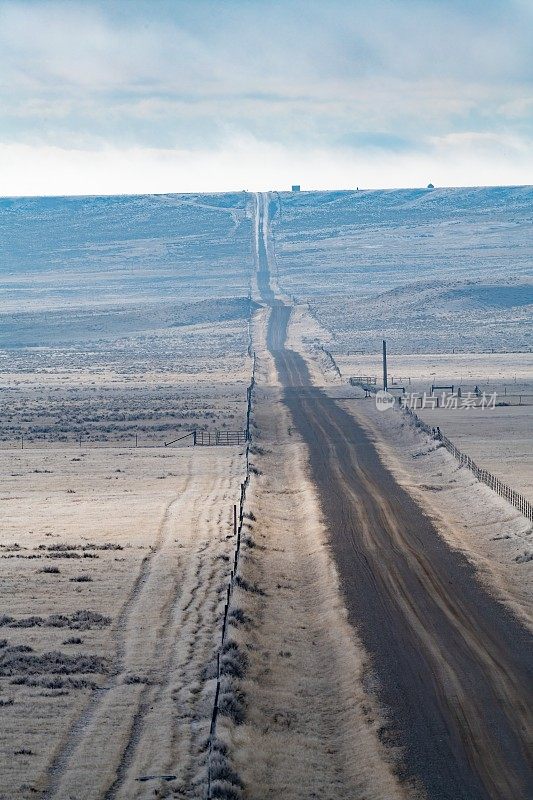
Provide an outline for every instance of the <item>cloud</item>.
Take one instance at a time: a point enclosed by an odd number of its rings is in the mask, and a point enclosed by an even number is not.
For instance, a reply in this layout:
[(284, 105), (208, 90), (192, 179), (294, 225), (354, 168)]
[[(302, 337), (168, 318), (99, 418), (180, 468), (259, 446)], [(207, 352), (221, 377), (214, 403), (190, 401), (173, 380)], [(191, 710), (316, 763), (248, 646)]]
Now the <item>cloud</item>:
[(319, 1), (197, 0), (193, 3), (180, 0), (121, 0), (81, 2), (74, 0), (0, 0), (0, 142), (9, 147), (23, 144), (42, 152), (84, 151), (94, 153), (171, 151), (204, 154), (204, 158), (233, 152), (237, 141), (269, 144), (286, 152), (329, 153), (334, 163), (347, 154), (381, 152), (395, 159), (418, 156), (422, 159), (447, 148), (465, 150), (466, 137), (483, 136), (483, 146), (505, 159), (510, 176), (518, 163), (524, 168), (522, 145), (531, 146), (533, 109), (532, 70), (528, 33), (533, 21), (533, 5), (521, 0), (339, 0)]
[(527, 155), (529, 151), (529, 142), (514, 134), (501, 134), (489, 132), (466, 131), (458, 133), (450, 133), (443, 136), (436, 137), (432, 137), (431, 141), (437, 148), (464, 152), (481, 149), (493, 153), (497, 150), (510, 150)]
[(387, 151), (395, 153), (413, 151), (421, 148), (421, 142), (404, 136), (381, 132), (382, 131), (359, 131), (352, 133), (343, 134), (338, 140), (339, 144), (345, 147), (353, 148), (359, 150), (376, 150)]
[(157, 193), (206, 191), (288, 189), (292, 183), (301, 183), (303, 189), (350, 188), (384, 188), (425, 186), (430, 180), (437, 186), (513, 185), (526, 183), (532, 166), (530, 150), (515, 148), (512, 162), (501, 158), (501, 143), (479, 147), (474, 139), (466, 144), (464, 137), (457, 142), (449, 139), (428, 144), (426, 152), (396, 152), (375, 149), (337, 148), (296, 148), (239, 135), (217, 149), (153, 149), (133, 147), (108, 147), (95, 150), (67, 150), (51, 146), (0, 145), (1, 194), (5, 196), (26, 195)]

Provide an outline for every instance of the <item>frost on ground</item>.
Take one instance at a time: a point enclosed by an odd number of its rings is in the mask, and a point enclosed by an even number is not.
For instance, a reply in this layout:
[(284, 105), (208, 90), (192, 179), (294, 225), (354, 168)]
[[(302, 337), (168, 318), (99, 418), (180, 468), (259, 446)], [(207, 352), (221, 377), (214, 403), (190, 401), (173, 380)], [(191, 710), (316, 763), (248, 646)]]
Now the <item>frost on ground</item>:
[(254, 421), (254, 443), (251, 454), (254, 473), (248, 496), (239, 585), (232, 596), (232, 633), (246, 657), (246, 668), (238, 684), (244, 705), (243, 717), (227, 727), (226, 738), (245, 789), (242, 796), (260, 800), (276, 797), (297, 800), (319, 797), (330, 800), (408, 797), (408, 786), (400, 786), (394, 774), (396, 753), (380, 743), (388, 723), (377, 700), (376, 685), (368, 657), (346, 619), (336, 571), (328, 550), (316, 493), (308, 477), (306, 449), (293, 429), (276, 381), (271, 359), (264, 348), (264, 316), (256, 319), (259, 384), (255, 392)]
[(205, 744), (214, 701), (214, 683), (210, 670), (217, 645), (232, 552), (232, 510), (245, 467), (240, 448), (163, 448), (163, 442), (192, 429), (243, 430), (250, 370), (248, 321), (254, 305), (249, 301), (251, 237), (246, 195), (61, 198), (17, 198), (0, 200), (1, 248), (0, 289), (0, 608), (0, 704), (4, 723), (0, 736), (0, 798), (129, 798), (153, 796), (204, 797), (206, 781)]
[(205, 755), (203, 749), (212, 711), (214, 686), (207, 669), (216, 647), (231, 555), (232, 509), (244, 468), (242, 453), (234, 448), (193, 448), (185, 450), (27, 451), (0, 453), (2, 534), (0, 552), (0, 696), (3, 722), (0, 738), (1, 798), (146, 797), (146, 783), (137, 779), (143, 776), (174, 775), (170, 783), (156, 777), (149, 781), (149, 791), (170, 785), (176, 796), (203, 797), (205, 792)]
[[(0, 316), (0, 440), (13, 445), (23, 433), (25, 449), (0, 451), (2, 531), (0, 541), (0, 705), (5, 723), (0, 738), (1, 798), (125, 798), (205, 796), (206, 740), (214, 699), (214, 668), (233, 549), (232, 510), (245, 469), (239, 449), (132, 449), (136, 433), (142, 446), (194, 428), (242, 428), (250, 369), (248, 317), (257, 306), (249, 299), (252, 267), (249, 197), (235, 195), (0, 200), (3, 241)], [(389, 466), (435, 520), (445, 537), (474, 561), (487, 584), (526, 619), (530, 597), (530, 525), (399, 414), (380, 415), (346, 383), (351, 371), (380, 370), (376, 357), (383, 332), (390, 337), (393, 375), (423, 389), (437, 377), (505, 386), (509, 397), (529, 392), (526, 356), (479, 355), (478, 350), (525, 347), (530, 249), (525, 233), (531, 189), (282, 195), (276, 218), (277, 294), (297, 297), (288, 344), (306, 355), (314, 379), (365, 421)], [(381, 744), (387, 737), (387, 719), (376, 701), (377, 689), (369, 660), (346, 619), (306, 463), (306, 453), (284, 410), (272, 363), (264, 348), (267, 309), (261, 308), (252, 320), (253, 345), (259, 350), (253, 466), (238, 584), (232, 599), (228, 639), (221, 658), (220, 718), (210, 760), (218, 793), (229, 798), (400, 798), (412, 787), (399, 786), (394, 772), (397, 753)], [(496, 411), (498, 437), (453, 418), (441, 423), (452, 439), (511, 485), (531, 439), (525, 437), (530, 411), (513, 403)], [(113, 451), (95, 448), (106, 438), (118, 445)], [(493, 466), (499, 459), (506, 465), (504, 475)], [(453, 347), (477, 352), (453, 355)]]
[[(442, 405), (442, 393), (451, 391), (435, 389), (436, 396), (440, 398), (439, 408), (433, 408), (429, 401), (426, 408), (417, 408), (417, 413), (429, 426), (438, 427), (462, 450), (483, 467), (533, 501), (533, 379), (533, 353), (481, 353), (402, 355), (389, 348), (388, 359), (389, 384), (394, 394), (399, 394), (403, 386), (408, 397), (417, 394), (416, 406), (422, 405), (424, 394), (429, 398), (433, 386), (453, 387), (456, 395), (460, 387), (463, 397), (473, 396), (476, 388), (488, 398), (495, 397), (490, 408), (462, 408), (446, 410)], [(350, 376), (374, 376), (380, 383), (382, 368), (380, 354), (365, 355), (336, 356), (345, 380)], [(354, 391), (347, 387), (343, 394), (350, 394)]]
[[(450, 544), (462, 550), (474, 563), (491, 590), (504, 599), (530, 625), (532, 621), (533, 579), (530, 566), (533, 559), (533, 532), (531, 523), (512, 506), (476, 479), (466, 467), (462, 467), (448, 452), (396, 408), (387, 412), (377, 411), (373, 397), (365, 397), (362, 389), (349, 386), (345, 373), (340, 379), (330, 365), (317, 355), (316, 341), (320, 341), (316, 320), (310, 319), (304, 306), (299, 306), (291, 319), (289, 344), (304, 354), (315, 382), (322, 386), (365, 426), (378, 446), (379, 452), (397, 478), (426, 510)], [(418, 412), (429, 425), (442, 424), (442, 429), (459, 447), (514, 488), (520, 488), (527, 494), (531, 480), (529, 465), (531, 457), (530, 406), (509, 408), (480, 411), (469, 417), (470, 411), (449, 411), (445, 422), (438, 411)], [(412, 372), (414, 387), (432, 381), (427, 375), (428, 361), (420, 363), (420, 356), (399, 356), (395, 362), (401, 364), (400, 372)], [(493, 359), (490, 355), (469, 357), (462, 355), (462, 370), (468, 363), (478, 374), (483, 372), (478, 363), (480, 359)], [(445, 375), (454, 356), (428, 356), (432, 363), (444, 361), (442, 371)], [(496, 363), (501, 370), (509, 356), (496, 356)], [(377, 367), (377, 356), (362, 365)], [(517, 418), (525, 423), (515, 429), (512, 420)], [(361, 365), (358, 357), (351, 357), (347, 363)], [(518, 369), (511, 360), (510, 369)]]
[(23, 434), (27, 444), (75, 442), (80, 436), (87, 442), (113, 441), (132, 443), (136, 434), (141, 443), (159, 443), (177, 433), (197, 428), (237, 428), (242, 420), (249, 367), (247, 362), (250, 276), (250, 221), (247, 215), (247, 198), (243, 193), (234, 195), (61, 198), (20, 198), (0, 200), (2, 239), (0, 243), (0, 444), (17, 446)]
[[(16, 370), (12, 364), (1, 373), (0, 395), (3, 401), (0, 430), (0, 448), (20, 448), (22, 440), (25, 447), (76, 445), (81, 438), (86, 447), (107, 444), (131, 446), (137, 439), (138, 445), (159, 445), (191, 430), (240, 429), (246, 410), (246, 387), (249, 381), (250, 365), (247, 356), (247, 322), (242, 319), (220, 324), (199, 325), (157, 336), (157, 349), (142, 360), (122, 352), (120, 365), (115, 364), (108, 345), (88, 355), (80, 350), (78, 365), (70, 365), (63, 350), (55, 348), (41, 359), (45, 364), (38, 370), (27, 361)], [(40, 355), (32, 351), (31, 359), (37, 361)]]
[(320, 323), (334, 335), (333, 354), (376, 353), (384, 336), (397, 353), (469, 351), (528, 350), (531, 346), (531, 308), (533, 301), (531, 277), (532, 245), (530, 231), (533, 190), (530, 186), (455, 189), (281, 193), (274, 224), (278, 280), (283, 292), (309, 302)]

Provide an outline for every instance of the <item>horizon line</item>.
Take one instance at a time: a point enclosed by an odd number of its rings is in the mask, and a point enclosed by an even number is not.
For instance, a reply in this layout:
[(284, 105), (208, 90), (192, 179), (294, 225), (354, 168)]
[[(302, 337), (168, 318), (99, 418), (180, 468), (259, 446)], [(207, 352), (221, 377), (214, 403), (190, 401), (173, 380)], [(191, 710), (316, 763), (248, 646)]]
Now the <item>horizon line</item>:
[(290, 189), (281, 189), (271, 188), (258, 190), (236, 189), (213, 190), (209, 191), (203, 190), (143, 192), (125, 192), (95, 193), (49, 194), (12, 194), (6, 195), (0, 194), (0, 200), (51, 198), (49, 199), (95, 197), (154, 197), (174, 195), (178, 196), (189, 195), (252, 194), (265, 192), (285, 194), (309, 194), (323, 192), (368, 192), (376, 192), (429, 191), (471, 189), (510, 189), (533, 188), (533, 183), (526, 183), (522, 184), (472, 184), (441, 186), (436, 185), (392, 187), (361, 187), (357, 186), (349, 188), (307, 188), (294, 191)]

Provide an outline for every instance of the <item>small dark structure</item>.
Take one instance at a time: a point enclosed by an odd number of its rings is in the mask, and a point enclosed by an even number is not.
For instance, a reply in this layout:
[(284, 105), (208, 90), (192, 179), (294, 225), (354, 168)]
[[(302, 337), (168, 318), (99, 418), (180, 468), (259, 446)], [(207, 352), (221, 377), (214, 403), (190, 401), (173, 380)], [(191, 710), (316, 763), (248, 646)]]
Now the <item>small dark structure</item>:
[(300, 185), (292, 185), (291, 190), (293, 192), (300, 192)]
[(433, 184), (430, 182), (427, 186), (428, 189), (433, 189), (435, 188)]

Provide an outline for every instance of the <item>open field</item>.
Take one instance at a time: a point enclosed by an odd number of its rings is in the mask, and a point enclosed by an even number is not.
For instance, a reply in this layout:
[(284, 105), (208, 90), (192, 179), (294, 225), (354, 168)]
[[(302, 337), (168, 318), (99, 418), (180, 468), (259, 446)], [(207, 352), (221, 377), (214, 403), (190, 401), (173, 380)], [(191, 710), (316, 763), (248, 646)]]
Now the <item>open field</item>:
[(240, 452), (232, 448), (194, 448), (69, 452), (65, 451), (5, 452), (0, 455), (2, 482), (1, 608), (2, 661), (0, 677), (3, 725), (0, 745), (2, 784), (0, 796), (10, 800), (40, 795), (59, 797), (145, 797), (146, 789), (137, 779), (145, 775), (174, 774), (176, 787), (189, 785), (202, 763), (201, 744), (208, 728), (213, 698), (205, 670), (212, 658), (231, 548), (232, 507), (244, 467)]
[[(130, 376), (106, 367), (101, 370), (94, 366), (74, 370), (61, 367), (40, 372), (2, 372), (3, 413), (0, 434), (0, 447), (20, 447), (23, 436), (25, 447), (78, 446), (80, 438), (87, 445), (132, 445), (137, 435), (139, 445), (159, 445), (193, 429), (235, 429), (241, 427), (246, 403), (245, 387), (249, 381), (250, 362), (247, 356), (246, 328), (233, 323), (217, 326), (196, 326), (165, 344), (174, 357), (167, 370), (157, 369), (156, 363), (148, 363), (144, 371), (138, 364)], [(102, 365), (106, 356), (102, 353)]]
[(250, 379), (249, 223), (243, 195), (206, 197), (36, 199), (1, 201), (2, 255), (0, 318), (0, 462), (2, 475), (0, 561), (2, 593), (2, 710), (5, 721), (0, 748), (2, 797), (150, 797), (168, 784), (160, 775), (172, 775), (173, 795), (202, 797), (206, 780), (205, 745), (214, 699), (212, 672), (232, 549), (232, 513), (245, 468), (241, 448), (162, 448), (163, 442), (190, 430), (242, 430), (245, 424), (246, 388)]
[[(498, 407), (489, 411), (428, 409), (419, 412), (428, 424), (440, 427), (457, 446), (502, 480), (532, 499), (533, 429), (533, 385), (531, 265), (533, 257), (529, 229), (533, 204), (532, 187), (473, 189), (282, 194), (271, 201), (276, 260), (275, 277), (283, 292), (300, 300), (294, 319), (296, 340), (307, 350), (312, 349), (331, 380), (337, 380), (316, 345), (328, 348), (346, 383), (350, 376), (374, 376), (381, 382), (381, 340), (387, 338), (389, 383), (423, 395), (434, 384), (460, 386), (464, 395), (478, 387), (488, 395), (497, 392)], [(348, 395), (357, 393), (346, 386)]]
[[(525, 742), (531, 729), (529, 683), (533, 586), (530, 524), (399, 412), (382, 413), (347, 378), (357, 374), (379, 375), (381, 335), (390, 340), (389, 374), (395, 385), (423, 394), (436, 382), (499, 393), (496, 409), (418, 412), (503, 480), (531, 497), (531, 380), (528, 224), (532, 191), (524, 189), (423, 192), (189, 195), (0, 201), (0, 218), (6, 229), (0, 310), (0, 709), (5, 722), (0, 739), (1, 798), (8, 800), (121, 800), (175, 797), (181, 800), (310, 800), (527, 800), (532, 783)], [(161, 446), (186, 431), (243, 430), (252, 362), (255, 366), (251, 442), (242, 447)], [(245, 475), (248, 486), (236, 539), (233, 513)]]
[(2, 267), (0, 273), (0, 443), (15, 444), (23, 434), (27, 443), (98, 441), (132, 442), (136, 433), (141, 443), (158, 443), (190, 428), (238, 427), (236, 419), (242, 418), (249, 372), (248, 347), (250, 236), (245, 195), (24, 199), (0, 200)]
[(433, 353), (457, 351), (528, 351), (531, 347), (531, 306), (533, 298), (531, 279), (532, 242), (529, 234), (533, 196), (532, 187), (501, 187), (495, 188), (341, 192), (311, 192), (277, 195), (273, 202), (277, 281), (288, 294), (310, 302), (311, 311), (333, 336), (332, 352), (342, 354), (378, 352), (382, 338), (387, 338), (394, 353)]

